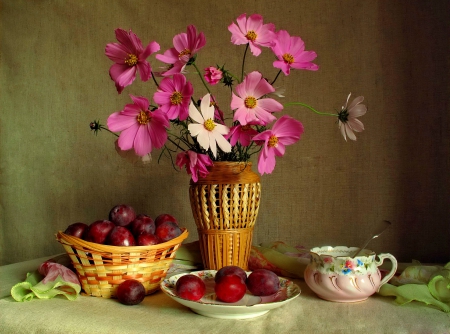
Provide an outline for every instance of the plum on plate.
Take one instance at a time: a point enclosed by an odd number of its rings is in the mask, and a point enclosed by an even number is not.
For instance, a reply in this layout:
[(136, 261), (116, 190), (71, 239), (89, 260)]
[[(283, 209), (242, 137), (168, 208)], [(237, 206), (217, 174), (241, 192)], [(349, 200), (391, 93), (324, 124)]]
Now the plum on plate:
[(214, 288), (217, 298), (222, 301), (228, 303), (233, 303), (238, 301), (242, 299), (246, 292), (247, 288), (245, 283), (239, 275), (232, 274), (228, 274), (219, 278), (219, 280), (215, 284)]
[(206, 286), (203, 280), (199, 277), (195, 275), (191, 274), (187, 274), (182, 276), (177, 280), (175, 288), (176, 292), (179, 297), (193, 301), (200, 300), (204, 295), (206, 290)]
[(234, 274), (240, 277), (243, 281), (245, 283), (247, 276), (246, 272), (240, 267), (238, 266), (228, 265), (230, 266), (225, 266), (218, 270), (214, 278), (216, 283), (225, 275)]
[(246, 281), (247, 287), (252, 294), (256, 296), (268, 296), (273, 294), (277, 292), (280, 288), (280, 284), (279, 277), (273, 272), (269, 270), (265, 269), (256, 269), (249, 275)]

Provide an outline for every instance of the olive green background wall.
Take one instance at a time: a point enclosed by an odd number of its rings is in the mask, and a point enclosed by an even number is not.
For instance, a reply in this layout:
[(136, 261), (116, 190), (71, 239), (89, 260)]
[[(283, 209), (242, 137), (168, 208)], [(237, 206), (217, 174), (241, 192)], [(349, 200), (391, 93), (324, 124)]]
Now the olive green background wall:
[[(278, 240), (307, 247), (326, 245), (355, 245), (367, 238), (371, 225), (383, 219), (391, 220), (394, 224), (383, 236), (373, 241), (371, 248), (378, 252), (390, 252), (401, 261), (445, 262), (450, 260), (450, 120), (449, 1), (313, 0), (283, 2), (271, 0), (187, 1), (86, 1), (5, 0), (1, 2), (0, 232), (0, 265), (63, 252), (53, 235), (75, 221), (90, 222), (106, 218), (111, 206), (120, 203), (130, 204), (138, 211), (153, 216), (165, 212), (174, 214), (190, 231), (189, 242), (198, 239), (188, 200), (189, 177), (185, 173), (174, 170), (168, 160), (157, 163), (157, 153), (149, 166), (135, 166), (115, 153), (113, 136), (105, 132), (95, 136), (89, 129), (90, 120), (98, 119), (105, 123), (109, 114), (130, 103), (129, 94), (152, 96), (154, 85), (138, 81), (118, 95), (108, 73), (111, 62), (104, 54), (105, 44), (115, 41), (114, 28), (132, 29), (146, 44), (156, 39), (163, 51), (172, 46), (172, 37), (193, 24), (206, 35), (207, 45), (199, 54), (197, 62), (200, 68), (223, 63), (238, 73), (244, 47), (232, 46), (227, 26), (242, 13), (260, 13), (267, 22), (304, 39), (307, 49), (317, 51), (319, 72), (295, 71), (277, 81), (276, 86), (286, 88), (286, 96), (281, 102), (300, 101), (309, 103), (319, 110), (333, 112), (343, 105), (349, 92), (354, 96), (363, 95), (369, 110), (361, 120), (366, 128), (355, 142), (344, 142), (334, 118), (316, 115), (305, 109), (291, 107), (285, 111), (304, 123), (305, 133), (300, 142), (287, 148), (286, 156), (278, 160), (274, 173), (262, 176), (263, 198), (253, 243)], [(258, 69), (268, 77), (276, 75), (270, 50), (264, 48), (262, 56), (248, 58), (248, 71)], [(224, 88), (215, 87), (224, 110), (229, 102)], [(196, 98), (206, 94), (192, 72)], [(151, 55), (150, 59), (155, 69), (163, 65)]]

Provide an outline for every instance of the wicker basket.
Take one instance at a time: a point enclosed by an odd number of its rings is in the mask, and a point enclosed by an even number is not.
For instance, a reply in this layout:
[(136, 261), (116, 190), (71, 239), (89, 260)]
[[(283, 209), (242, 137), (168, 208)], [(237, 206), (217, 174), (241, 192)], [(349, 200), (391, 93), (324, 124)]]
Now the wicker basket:
[(203, 263), (206, 269), (217, 270), (227, 265), (236, 265), (246, 270), (248, 266), (248, 259), (251, 251), (253, 231), (259, 209), (261, 193), (260, 176), (253, 172), (251, 163), (228, 162), (215, 162), (213, 167), (208, 168), (209, 173), (205, 178), (201, 178), (195, 183), (191, 181), (189, 193), (192, 211), (197, 227)]
[(105, 245), (90, 242), (59, 232), (57, 234), (57, 239), (63, 246), (66, 252), (71, 259), (73, 265), (76, 270), (83, 289), (86, 294), (99, 297), (110, 298), (115, 297), (118, 285), (124, 281), (130, 279), (134, 279), (140, 281), (145, 288), (147, 295), (153, 293), (159, 289), (160, 282), (164, 279), (179, 247), (184, 239), (188, 238), (188, 232), (185, 228), (181, 235), (167, 242), (150, 246), (136, 246), (124, 247)]

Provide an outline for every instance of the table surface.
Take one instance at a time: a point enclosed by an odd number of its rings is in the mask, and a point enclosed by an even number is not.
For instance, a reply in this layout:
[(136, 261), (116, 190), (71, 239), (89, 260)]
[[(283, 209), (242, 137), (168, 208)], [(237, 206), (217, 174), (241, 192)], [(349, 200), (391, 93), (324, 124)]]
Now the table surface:
[(0, 333), (117, 333), (232, 333), (352, 333), (450, 333), (450, 315), (432, 307), (426, 306), (422, 303), (414, 302), (400, 306), (394, 302), (394, 298), (374, 295), (364, 302), (354, 303), (335, 303), (319, 299), (308, 287), (302, 279), (292, 279), (302, 290), (300, 296), (282, 307), (275, 309), (260, 317), (244, 320), (227, 320), (211, 318), (199, 315), (171, 299), (160, 291), (146, 297), (141, 304), (133, 306), (124, 306), (114, 299), (104, 299), (99, 297), (81, 296), (75, 301), (69, 301), (61, 296), (50, 300), (40, 300), (36, 298), (28, 302), (15, 302), (9, 294), (11, 286), (24, 280), (27, 272), (33, 271), (49, 257), (0, 267)]

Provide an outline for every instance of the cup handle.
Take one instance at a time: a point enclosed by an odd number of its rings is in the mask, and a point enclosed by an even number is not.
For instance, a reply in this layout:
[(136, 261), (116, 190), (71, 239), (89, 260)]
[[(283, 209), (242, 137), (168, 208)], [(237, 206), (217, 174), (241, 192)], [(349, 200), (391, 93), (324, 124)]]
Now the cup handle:
[(377, 291), (378, 292), (381, 286), (389, 281), (395, 274), (398, 266), (396, 258), (392, 255), (388, 253), (383, 253), (378, 255), (379, 261), (375, 261), (376, 266), (378, 267), (383, 264), (383, 263), (385, 259), (389, 259), (392, 263), (392, 267), (389, 273), (382, 279), (378, 288)]

